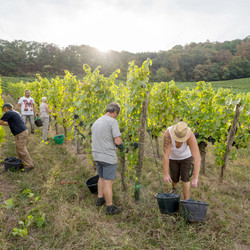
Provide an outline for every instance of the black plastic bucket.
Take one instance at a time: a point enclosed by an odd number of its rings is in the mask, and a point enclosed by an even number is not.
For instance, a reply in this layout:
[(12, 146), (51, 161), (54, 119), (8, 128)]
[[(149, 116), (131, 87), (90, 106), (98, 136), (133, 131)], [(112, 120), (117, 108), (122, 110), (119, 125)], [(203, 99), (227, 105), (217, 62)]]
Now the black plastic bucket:
[(161, 213), (169, 214), (180, 211), (179, 210), (180, 196), (179, 194), (158, 193), (154, 196), (157, 198), (158, 205)]
[(34, 121), (37, 127), (39, 127), (43, 126), (42, 121), (40, 118), (36, 118), (36, 120)]
[(208, 206), (208, 205), (210, 205), (205, 202), (197, 200), (198, 201), (192, 200), (194, 199), (191, 199), (187, 200), (183, 200), (181, 201), (182, 209), (183, 216), (185, 220), (190, 221), (200, 222), (204, 222), (206, 217)]
[(11, 171), (15, 171), (23, 168), (23, 164), (21, 160), (16, 158), (12, 156), (13, 157), (9, 157), (5, 159), (4, 158), (4, 163), (5, 169), (6, 171), (10, 170)]
[(92, 177), (86, 181), (86, 186), (89, 188), (90, 192), (96, 194), (94, 193), (98, 193), (98, 185), (99, 175), (95, 175), (97, 176)]

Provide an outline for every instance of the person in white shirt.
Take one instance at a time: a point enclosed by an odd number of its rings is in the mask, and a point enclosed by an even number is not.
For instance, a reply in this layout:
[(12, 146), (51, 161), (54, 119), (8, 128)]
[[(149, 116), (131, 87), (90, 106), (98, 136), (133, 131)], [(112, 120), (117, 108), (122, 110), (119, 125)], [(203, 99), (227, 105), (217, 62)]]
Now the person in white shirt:
[(37, 116), (38, 116), (38, 113), (36, 109), (34, 100), (31, 96), (30, 98), (30, 92), (29, 90), (25, 90), (25, 96), (21, 97), (18, 102), (14, 110), (16, 110), (21, 107), (21, 112), (22, 118), (24, 122), (25, 126), (27, 124), (27, 120), (29, 120), (31, 127), (31, 133), (34, 133), (34, 111)]
[[(177, 184), (181, 177), (183, 192), (184, 200), (189, 199), (190, 191), (190, 180), (189, 182), (191, 168), (193, 164), (193, 170), (192, 187), (197, 187), (200, 168), (200, 155), (198, 145), (194, 134), (185, 122), (180, 122), (175, 125), (168, 128), (164, 135), (164, 155), (163, 159), (164, 181), (172, 183), (172, 193), (177, 193)], [(168, 173), (170, 169), (170, 174)]]

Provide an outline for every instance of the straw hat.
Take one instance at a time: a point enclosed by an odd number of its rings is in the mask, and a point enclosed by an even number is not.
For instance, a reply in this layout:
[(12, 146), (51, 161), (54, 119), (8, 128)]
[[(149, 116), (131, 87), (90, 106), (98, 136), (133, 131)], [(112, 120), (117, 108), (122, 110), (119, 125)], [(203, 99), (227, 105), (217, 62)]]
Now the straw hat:
[(187, 141), (190, 136), (191, 130), (188, 128), (186, 123), (184, 122), (180, 122), (178, 123), (171, 128), (170, 133), (172, 137), (173, 139), (174, 137), (174, 140), (178, 142), (182, 142)]
[(46, 97), (42, 97), (42, 101), (47, 101), (47, 98)]

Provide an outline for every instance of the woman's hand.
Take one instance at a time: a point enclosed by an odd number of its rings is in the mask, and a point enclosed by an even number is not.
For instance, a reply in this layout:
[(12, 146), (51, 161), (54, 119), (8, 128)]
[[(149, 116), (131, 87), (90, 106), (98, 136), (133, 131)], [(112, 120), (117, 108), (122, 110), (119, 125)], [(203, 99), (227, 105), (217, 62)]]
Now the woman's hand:
[(192, 187), (194, 188), (198, 187), (198, 178), (193, 178), (192, 183)]
[(165, 182), (169, 182), (167, 183), (172, 182), (171, 177), (168, 175), (164, 175), (164, 179), (163, 177), (164, 181)]

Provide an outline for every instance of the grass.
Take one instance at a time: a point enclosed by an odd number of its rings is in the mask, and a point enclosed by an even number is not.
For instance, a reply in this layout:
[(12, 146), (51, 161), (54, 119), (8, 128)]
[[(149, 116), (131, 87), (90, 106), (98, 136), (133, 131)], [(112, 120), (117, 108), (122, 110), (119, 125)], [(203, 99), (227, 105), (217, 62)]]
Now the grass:
[[(114, 203), (125, 208), (121, 214), (114, 216), (106, 216), (104, 207), (96, 208), (95, 203), (97, 196), (91, 193), (85, 185), (85, 181), (96, 173), (86, 153), (76, 155), (71, 141), (66, 142), (62, 145), (56, 145), (51, 139), (47, 145), (41, 142), (41, 128), (33, 135), (29, 135), (27, 147), (36, 166), (31, 172), (0, 172), (0, 185), (1, 189), (0, 204), (12, 197), (15, 205), (12, 209), (0, 208), (0, 249), (7, 249), (230, 249), (249, 249), (249, 197), (249, 171), (250, 153), (249, 148), (236, 151), (237, 159), (228, 163), (224, 184), (218, 183), (219, 168), (214, 165), (213, 147), (209, 144), (208, 151), (206, 175), (200, 177), (199, 188), (191, 190), (191, 198), (202, 200), (210, 204), (205, 223), (187, 223), (183, 220), (181, 212), (173, 215), (160, 214), (155, 195), (161, 191), (149, 139), (147, 137), (142, 178), (142, 184), (139, 202), (135, 202), (133, 198), (134, 180), (127, 180), (129, 188), (127, 192), (122, 191), (122, 186), (120, 178), (120, 170), (118, 166), (117, 179), (114, 184)], [(34, 221), (28, 228), (28, 235), (21, 237), (11, 235), (14, 227), (20, 228), (19, 221), (25, 222), (30, 214), (35, 218), (39, 218), (45, 213), (45, 222), (41, 227), (37, 227)], [(7, 127), (6, 141), (2, 147), (2, 159), (15, 154), (15, 147), (14, 140)], [(22, 192), (29, 188), (34, 197), (24, 196)], [(170, 190), (170, 185), (164, 183), (164, 190)], [(40, 200), (34, 201), (36, 196), (40, 196)], [(162, 168), (161, 160), (158, 167)], [(54, 131), (49, 131), (51, 137)]]
[(21, 81), (26, 82), (31, 82), (36, 80), (37, 78), (36, 76), (32, 77), (33, 76), (29, 77), (18, 77), (12, 76), (14, 77), (1, 76), (1, 79), (4, 84), (9, 82), (16, 83), (17, 83)]
[(11, 82), (12, 83), (18, 83), (22, 81), (25, 83), (28, 82), (32, 82), (36, 80), (37, 79), (34, 75), (34, 77), (30, 76), (32, 77), (14, 77), (0, 76), (0, 78), (2, 82), (1, 84), (3, 91), (7, 91), (7, 84)]
[[(218, 81), (212, 81), (211, 83), (214, 90), (218, 90), (220, 88), (227, 88), (231, 90), (233, 94), (234, 92), (235, 94), (240, 93), (245, 93), (250, 92), (250, 78), (243, 78), (241, 79), (230, 80)], [(181, 89), (186, 89), (186, 87), (189, 87), (191, 89), (195, 88), (196, 86), (196, 82), (176, 82), (176, 86), (180, 88)]]
[(232, 90), (232, 92), (236, 93), (241, 92), (243, 93), (250, 92), (250, 78), (243, 78), (241, 79), (229, 80), (221, 81), (211, 82), (213, 87), (214, 88), (216, 89), (221, 87), (222, 88), (228, 88)]

